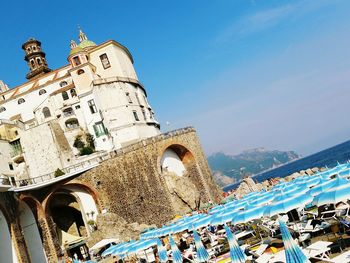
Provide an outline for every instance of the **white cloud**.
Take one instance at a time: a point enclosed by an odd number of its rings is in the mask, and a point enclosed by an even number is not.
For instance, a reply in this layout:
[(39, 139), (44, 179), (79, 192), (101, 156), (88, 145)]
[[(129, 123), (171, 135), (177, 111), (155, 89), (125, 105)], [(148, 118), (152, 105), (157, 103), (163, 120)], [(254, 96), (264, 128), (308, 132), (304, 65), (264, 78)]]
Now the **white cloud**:
[(300, 0), (292, 3), (259, 11), (245, 16), (238, 20), (235, 20), (229, 25), (221, 31), (218, 35), (215, 40), (216, 43), (222, 43), (258, 32), (265, 30), (279, 24), (281, 22), (286, 19), (294, 17), (300, 17), (305, 15), (327, 5), (331, 4), (335, 4), (338, 0), (322, 0), (316, 1), (304, 0)]

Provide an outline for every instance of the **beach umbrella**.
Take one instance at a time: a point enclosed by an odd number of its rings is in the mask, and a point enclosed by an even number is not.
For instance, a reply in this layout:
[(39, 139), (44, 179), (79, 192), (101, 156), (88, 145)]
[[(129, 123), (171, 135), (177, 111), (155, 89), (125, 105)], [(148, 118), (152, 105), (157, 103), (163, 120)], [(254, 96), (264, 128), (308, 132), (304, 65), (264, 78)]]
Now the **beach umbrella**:
[(350, 176), (350, 169), (348, 168), (344, 170), (339, 172), (338, 175), (343, 178), (346, 178)]
[(181, 263), (183, 262), (182, 255), (175, 242), (172, 236), (169, 236), (169, 240), (172, 252), (172, 261), (175, 263)]
[(262, 206), (260, 207), (254, 207), (250, 209), (236, 213), (232, 219), (233, 223), (237, 224), (241, 223), (245, 223), (252, 220), (261, 218), (264, 214), (265, 209), (266, 211), (266, 206)]
[(213, 219), (212, 215), (208, 215), (194, 222), (193, 223), (193, 229), (197, 229), (208, 226), (211, 222), (212, 218)]
[[(141, 240), (140, 240), (136, 242), (132, 245), (121, 251), (118, 252), (119, 256), (124, 257), (125, 255), (123, 254), (135, 254), (150, 247), (157, 245), (158, 238), (153, 239)], [(114, 256), (114, 253), (113, 254)]]
[(211, 225), (214, 226), (215, 226), (223, 224), (222, 221), (223, 223), (222, 215), (225, 213), (216, 213), (218, 214), (214, 214), (212, 219), (211, 221)]
[(158, 237), (157, 242), (158, 254), (160, 262), (167, 262), (168, 260), (167, 251), (165, 247), (163, 245), (160, 239)]
[(273, 203), (267, 206), (265, 211), (264, 212), (264, 216), (266, 216), (270, 217), (278, 214), (285, 213), (297, 208), (303, 207), (313, 201), (313, 197), (310, 195), (306, 193), (302, 193), (299, 195), (293, 196), (275, 203)]
[(327, 204), (335, 204), (341, 201), (345, 201), (350, 198), (350, 184), (348, 183), (344, 185), (339, 187), (330, 189), (314, 197), (313, 202), (314, 205), (321, 206)]
[(284, 245), (286, 261), (286, 263), (303, 263), (310, 262), (301, 249), (293, 239), (290, 233), (285, 224), (282, 220), (279, 220), (280, 229)]
[(197, 258), (198, 262), (207, 262), (209, 259), (209, 255), (204, 246), (200, 238), (200, 237), (196, 231), (194, 229), (193, 234), (195, 243), (197, 254)]
[(349, 183), (349, 180), (338, 176), (334, 179), (325, 181), (317, 186), (314, 186), (316, 187), (310, 189), (309, 194), (312, 194), (310, 195), (315, 196), (329, 189), (338, 187)]
[(266, 192), (260, 196), (255, 199), (250, 201), (249, 204), (256, 206), (258, 206), (266, 204), (273, 200), (275, 193), (272, 191), (268, 192)]
[(126, 242), (115, 245), (110, 247), (102, 253), (102, 256), (105, 257), (111, 255), (115, 253), (116, 253), (120, 252), (118, 251), (125, 247), (132, 245), (135, 241), (128, 241), (130, 242)]
[(227, 225), (224, 226), (226, 232), (227, 238), (228, 244), (229, 242), (230, 252), (231, 262), (234, 263), (243, 263), (246, 261), (246, 257), (244, 253), (240, 247), (237, 241), (237, 240)]

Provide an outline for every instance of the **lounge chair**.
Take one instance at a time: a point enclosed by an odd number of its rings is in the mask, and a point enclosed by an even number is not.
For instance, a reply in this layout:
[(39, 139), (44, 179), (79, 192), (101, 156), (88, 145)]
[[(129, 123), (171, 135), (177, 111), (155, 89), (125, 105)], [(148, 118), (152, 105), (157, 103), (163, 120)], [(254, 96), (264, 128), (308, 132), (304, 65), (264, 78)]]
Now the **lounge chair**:
[(248, 252), (256, 258), (259, 258), (265, 251), (269, 245), (267, 244), (262, 243), (255, 251), (250, 251)]
[(319, 260), (325, 260), (323, 259), (329, 260), (330, 245), (332, 245), (332, 242), (321, 241), (317, 241), (303, 250), (304, 254), (309, 258), (311, 258)]

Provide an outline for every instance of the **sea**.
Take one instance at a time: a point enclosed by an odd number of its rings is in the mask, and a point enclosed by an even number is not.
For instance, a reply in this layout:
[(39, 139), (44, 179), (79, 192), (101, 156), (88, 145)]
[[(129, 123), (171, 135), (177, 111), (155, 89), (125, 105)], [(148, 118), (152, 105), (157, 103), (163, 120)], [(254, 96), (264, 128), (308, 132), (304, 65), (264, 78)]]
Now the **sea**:
[[(350, 140), (332, 147), (321, 151), (316, 153), (293, 161), (281, 166), (252, 176), (253, 179), (259, 183), (267, 179), (278, 177), (282, 178), (305, 169), (316, 167), (326, 167), (330, 168), (335, 166), (339, 163), (344, 163), (350, 160)], [(228, 191), (237, 188), (241, 182), (238, 182), (227, 186), (223, 188), (224, 191)]]

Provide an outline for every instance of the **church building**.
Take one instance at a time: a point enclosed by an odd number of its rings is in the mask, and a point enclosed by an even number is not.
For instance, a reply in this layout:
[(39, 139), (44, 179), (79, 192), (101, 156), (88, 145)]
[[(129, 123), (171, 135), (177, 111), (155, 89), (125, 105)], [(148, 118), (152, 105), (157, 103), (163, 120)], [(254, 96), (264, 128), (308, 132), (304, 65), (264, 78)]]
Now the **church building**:
[(21, 46), (25, 54), (24, 59), (28, 65), (27, 81), (19, 86), (9, 88), (4, 81), (0, 81), (0, 246), (1, 262), (26, 263), (57, 262), (58, 258), (75, 254), (81, 259), (89, 258), (88, 246), (104, 238), (116, 238), (121, 241), (136, 238), (140, 231), (150, 225), (162, 225), (178, 215), (192, 211), (205, 202), (220, 200), (220, 191), (214, 181), (194, 128), (188, 127), (162, 134), (154, 112), (148, 101), (147, 91), (138, 78), (133, 65), (133, 58), (128, 49), (113, 39), (97, 45), (80, 29), (78, 42), (71, 40), (70, 51), (67, 55), (68, 64), (56, 69), (50, 69), (45, 53), (39, 40), (31, 38)]

